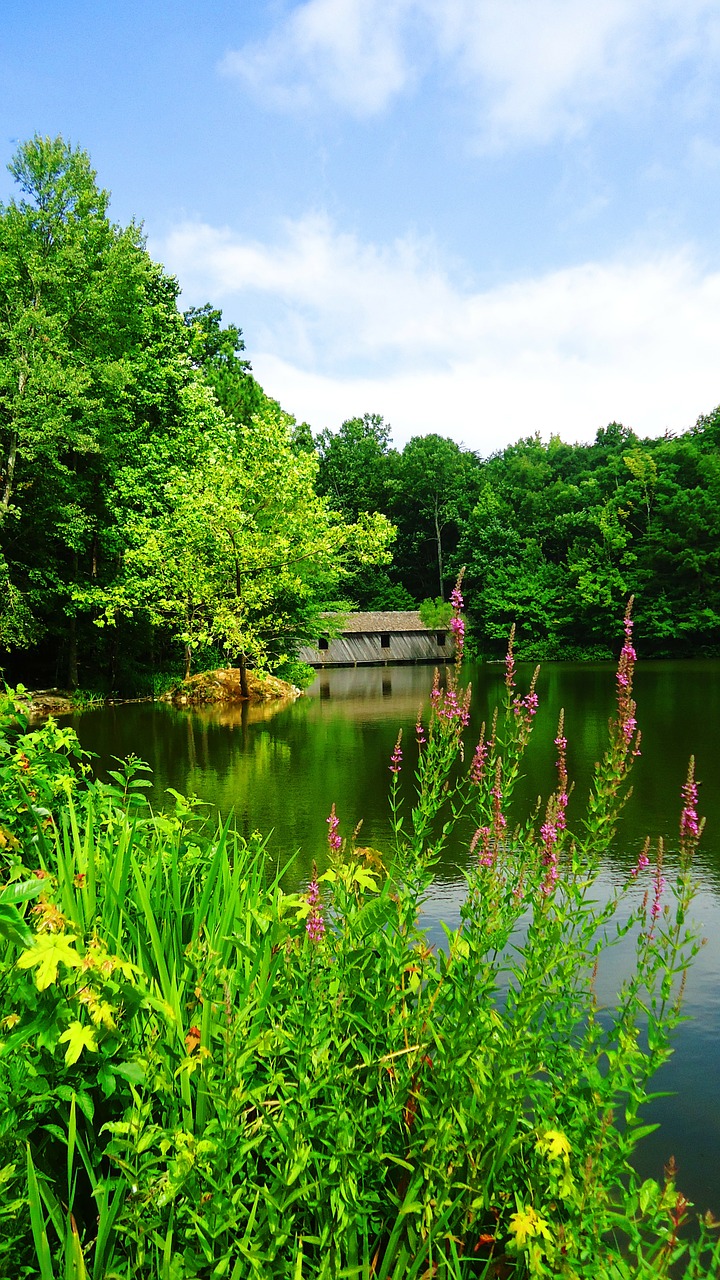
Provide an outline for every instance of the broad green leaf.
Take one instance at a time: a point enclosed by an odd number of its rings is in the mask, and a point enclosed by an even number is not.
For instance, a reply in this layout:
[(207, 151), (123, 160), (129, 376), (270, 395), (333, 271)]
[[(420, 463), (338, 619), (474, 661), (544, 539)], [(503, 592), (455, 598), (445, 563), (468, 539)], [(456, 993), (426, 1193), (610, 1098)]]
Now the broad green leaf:
[(37, 967), (36, 984), (39, 990), (44, 990), (56, 982), (59, 965), (63, 963), (66, 967), (79, 968), (83, 960), (74, 948), (74, 944), (77, 940), (74, 936), (45, 934), (36, 936), (34, 944), (20, 955), (17, 962), (19, 968), (26, 969)]
[(73, 1065), (79, 1058), (84, 1048), (92, 1052), (97, 1052), (98, 1047), (94, 1030), (75, 1020), (59, 1038), (59, 1043), (67, 1043), (65, 1058), (66, 1065)]

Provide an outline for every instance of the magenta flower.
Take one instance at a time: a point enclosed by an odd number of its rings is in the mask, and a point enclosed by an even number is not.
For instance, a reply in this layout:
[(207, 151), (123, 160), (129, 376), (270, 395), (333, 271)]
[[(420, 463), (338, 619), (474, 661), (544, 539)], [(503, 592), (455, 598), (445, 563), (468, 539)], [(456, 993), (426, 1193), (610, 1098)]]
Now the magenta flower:
[(549, 802), (547, 815), (540, 832), (543, 843), (542, 863), (545, 868), (545, 872), (541, 888), (543, 895), (548, 896), (552, 893), (559, 878), (558, 857), (558, 848), (559, 828), (551, 813), (552, 802)]
[(401, 747), (402, 733), (400, 729), (397, 739), (391, 758), (391, 762), (389, 767), (391, 772), (396, 776), (400, 773), (402, 764), (402, 751)]
[(485, 725), (483, 724), (480, 738), (474, 753), (469, 772), (469, 777), (472, 784), (477, 786), (480, 785), (484, 775), (487, 759), (492, 746), (492, 741), (484, 741)]
[(667, 882), (664, 876), (657, 874), (653, 903), (651, 909), (651, 920), (656, 920), (660, 914), (661, 908), (661, 898)]
[(422, 723), (422, 714), (420, 709), (418, 712), (415, 728), (416, 736), (416, 741), (419, 748), (426, 744), (427, 740), (425, 734), (424, 727)]
[(630, 616), (633, 602), (632, 596), (627, 605), (624, 620), (625, 641), (620, 654), (616, 678), (617, 687), (618, 717), (617, 725), (625, 748), (630, 747), (635, 737), (633, 755), (639, 754), (639, 735), (637, 731), (637, 721), (635, 715), (636, 705), (632, 697), (632, 688), (634, 668), (637, 657), (632, 641), (633, 620)]
[(683, 844), (689, 839), (693, 841), (699, 838), (701, 831), (701, 825), (698, 817), (697, 806), (698, 790), (694, 775), (694, 758), (691, 757), (687, 778), (682, 788), (683, 807), (680, 823), (680, 837)]
[(510, 631), (508, 646), (505, 662), (505, 682), (508, 692), (511, 693), (515, 686), (515, 666), (513, 650), (515, 631), (515, 624), (513, 624)]
[(532, 688), (529, 693), (522, 698), (516, 697), (513, 702), (513, 710), (516, 716), (523, 716), (527, 719), (532, 719), (536, 714), (538, 707), (538, 696)]
[(630, 874), (632, 879), (636, 879), (640, 873), (648, 867), (649, 863), (649, 858), (648, 854), (650, 845), (650, 839), (648, 837), (635, 865)]
[(459, 578), (451, 594), (450, 602), (455, 613), (457, 614), (464, 608), (464, 601), (460, 590), (461, 578)]
[(491, 842), (491, 830), (488, 826), (484, 826), (477, 829), (472, 839), (470, 846), (470, 854), (473, 855), (479, 843), (481, 845), (478, 857), (478, 862), (480, 866), (487, 867), (491, 867), (494, 861), (494, 857)]
[[(325, 927), (320, 896), (320, 889), (317, 877), (317, 867), (313, 863), (313, 877), (307, 888), (306, 899), (311, 909), (306, 921), (306, 933), (312, 943), (318, 943), (324, 935)], [(334, 816), (334, 807), (330, 817)]]
[(450, 619), (450, 629), (454, 637), (456, 648), (456, 658), (458, 661), (462, 658), (464, 649), (465, 627), (465, 622), (462, 617), (455, 615)]
[(334, 803), (331, 809), (331, 813), (327, 819), (328, 829), (328, 834), (327, 838), (329, 847), (332, 853), (340, 850), (342, 846), (342, 839), (339, 834), (339, 820), (336, 815)]
[(494, 785), (490, 792), (493, 802), (493, 831), (496, 841), (501, 839), (506, 829), (507, 821), (505, 816), (502, 811), (503, 796), (502, 785), (502, 762), (498, 759), (496, 767), (495, 780)]

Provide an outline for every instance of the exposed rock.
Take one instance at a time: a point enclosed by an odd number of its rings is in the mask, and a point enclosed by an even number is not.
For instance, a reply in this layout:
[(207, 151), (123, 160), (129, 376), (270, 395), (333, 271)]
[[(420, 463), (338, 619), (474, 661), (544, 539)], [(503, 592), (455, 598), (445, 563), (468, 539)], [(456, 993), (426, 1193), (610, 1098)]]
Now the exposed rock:
[[(171, 689), (162, 699), (178, 705), (231, 704), (245, 701), (241, 689), (239, 668), (225, 668), (194, 675)], [(246, 674), (251, 702), (265, 702), (277, 700), (294, 700), (301, 692), (296, 686), (270, 675), (259, 675), (249, 670)]]
[(28, 691), (23, 699), (28, 715), (32, 718), (70, 714), (74, 710), (72, 696), (69, 691), (57, 689)]

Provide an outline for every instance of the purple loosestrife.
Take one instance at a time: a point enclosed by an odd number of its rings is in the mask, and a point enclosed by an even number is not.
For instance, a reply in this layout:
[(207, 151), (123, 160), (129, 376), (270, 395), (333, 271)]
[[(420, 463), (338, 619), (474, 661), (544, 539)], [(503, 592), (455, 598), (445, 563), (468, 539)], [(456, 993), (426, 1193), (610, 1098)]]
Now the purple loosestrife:
[(633, 598), (631, 596), (627, 606), (624, 619), (624, 643), (620, 655), (616, 678), (617, 690), (618, 719), (617, 724), (620, 734), (621, 744), (627, 750), (632, 744), (632, 754), (637, 757), (640, 753), (640, 734), (637, 729), (636, 704), (632, 697), (633, 677), (637, 656), (632, 640), (633, 621), (631, 617)]
[(431, 711), (437, 712), (441, 697), (440, 684), (440, 674), (438, 668), (435, 668), (432, 688), (430, 695)]
[(317, 878), (317, 867), (313, 862), (313, 878), (309, 884), (306, 896), (310, 911), (306, 921), (306, 933), (312, 943), (318, 943), (324, 935), (325, 928), (320, 897), (320, 890)]
[(704, 821), (699, 819), (697, 809), (698, 788), (695, 778), (695, 764), (694, 757), (690, 757), (687, 777), (682, 789), (683, 808), (681, 813), (680, 826), (680, 837), (681, 849), (685, 854), (692, 852), (702, 832)]
[(545, 871), (541, 888), (541, 892), (548, 897), (553, 891), (559, 878), (558, 859), (558, 829), (557, 822), (553, 820), (551, 802), (549, 802), (545, 821), (541, 828), (541, 836), (543, 843), (543, 849), (542, 860)]
[(418, 711), (415, 728), (417, 745), (420, 750), (425, 744), (426, 746), (427, 740), (422, 722), (422, 707)]
[(488, 826), (484, 826), (477, 829), (472, 839), (470, 846), (470, 855), (472, 856), (475, 852), (480, 842), (480, 848), (478, 856), (478, 864), (483, 867), (492, 867), (494, 863), (494, 854), (491, 843), (491, 830)]
[[(522, 750), (526, 747), (532, 733), (533, 721), (538, 709), (538, 698), (535, 689), (540, 669), (538, 665), (534, 672), (528, 693), (523, 697), (515, 696), (512, 701), (512, 711), (518, 725), (517, 738), (518, 749)], [(510, 693), (512, 691), (508, 685)]]
[(331, 854), (338, 852), (342, 846), (342, 839), (339, 834), (339, 820), (336, 815), (335, 804), (332, 804), (331, 813), (327, 819), (328, 829), (327, 841)]
[(492, 740), (485, 740), (485, 723), (483, 722), (480, 737), (471, 762), (469, 773), (470, 782), (475, 786), (480, 786), (484, 776), (487, 760), (493, 745)]
[(509, 696), (512, 696), (515, 686), (515, 666), (513, 649), (514, 645), (515, 629), (515, 624), (513, 623), (509, 634), (508, 647), (505, 660), (505, 684)]
[(507, 821), (502, 811), (503, 796), (502, 783), (502, 761), (498, 758), (496, 768), (494, 785), (490, 792), (493, 802), (493, 834), (497, 844), (504, 837)]
[(456, 658), (456, 663), (458, 667), (462, 664), (465, 638), (465, 621), (462, 614), (464, 603), (460, 588), (464, 571), (461, 571), (451, 595), (450, 601), (453, 612), (450, 622), (450, 629), (455, 640)]
[(559, 845), (562, 833), (566, 828), (566, 813), (568, 801), (568, 778), (566, 758), (567, 741), (564, 735), (564, 712), (561, 710), (555, 742), (558, 752), (556, 764), (558, 775), (558, 783), (556, 791), (549, 799), (546, 810), (545, 819), (540, 831), (542, 843), (542, 862), (545, 869), (541, 891), (547, 897), (553, 892), (559, 878)]
[(557, 735), (554, 744), (558, 750), (558, 757), (556, 763), (558, 773), (557, 808), (556, 824), (559, 832), (566, 828), (566, 813), (569, 795), (568, 790), (568, 778), (566, 752), (567, 748), (567, 740), (564, 735), (564, 710), (561, 710), (559, 718)]
[(639, 856), (636, 864), (630, 874), (632, 879), (637, 879), (638, 875), (649, 866), (649, 860), (650, 837), (647, 837), (642, 851)]
[(443, 694), (441, 694), (435, 705), (436, 713), (438, 717), (450, 723), (457, 722), (460, 728), (465, 728), (469, 724), (471, 689), (469, 685), (461, 700), (458, 691), (454, 684), (450, 683)]
[(650, 912), (650, 928), (648, 934), (648, 940), (652, 939), (655, 924), (661, 913), (661, 899), (667, 882), (662, 873), (664, 854), (664, 843), (661, 837), (658, 842), (658, 851), (654, 878), (653, 897)]
[(402, 736), (402, 731), (400, 729), (391, 758), (391, 762), (389, 767), (392, 774), (396, 776), (400, 773), (402, 765), (402, 750), (401, 746)]

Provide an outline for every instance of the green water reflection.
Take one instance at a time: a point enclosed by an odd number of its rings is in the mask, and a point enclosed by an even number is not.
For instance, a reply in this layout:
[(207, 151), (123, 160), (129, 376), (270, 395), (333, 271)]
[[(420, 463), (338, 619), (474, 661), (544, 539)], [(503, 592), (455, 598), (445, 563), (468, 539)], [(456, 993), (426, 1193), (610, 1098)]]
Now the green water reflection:
[[(314, 859), (323, 860), (327, 816), (334, 802), (346, 835), (362, 820), (362, 842), (382, 848), (389, 842), (388, 765), (399, 727), (403, 728), (406, 779), (415, 759), (414, 726), (419, 706), (426, 709), (433, 671), (426, 667), (337, 670), (322, 673), (305, 696), (287, 706), (179, 711), (158, 703), (95, 710), (73, 718), (83, 746), (96, 753), (100, 773), (116, 758), (135, 752), (154, 768), (153, 801), (161, 806), (167, 787), (196, 794), (226, 813), (234, 811), (240, 831), (272, 832), (270, 847), (281, 863), (297, 853), (292, 876), (304, 881)], [(654, 1104), (653, 1115), (663, 1128), (646, 1143), (640, 1161), (642, 1171), (661, 1178), (663, 1162), (674, 1153), (681, 1168), (681, 1186), (699, 1205), (720, 1211), (720, 1115), (715, 1098), (720, 1049), (720, 665), (718, 661), (640, 663), (635, 683), (644, 744), (634, 772), (634, 792), (603, 873), (608, 887), (633, 864), (646, 834), (665, 837), (669, 850), (676, 848), (681, 789), (691, 752), (696, 755), (701, 810), (708, 820), (697, 868), (700, 890), (696, 911), (708, 938), (688, 983), (686, 1008), (692, 1019), (679, 1032), (676, 1055), (663, 1072), (657, 1087), (677, 1090), (679, 1097)], [(554, 786), (555, 732), (560, 707), (564, 707), (570, 777), (576, 781), (569, 816), (583, 812), (594, 763), (603, 752), (614, 698), (614, 670), (611, 664), (545, 664), (539, 679), (540, 708), (517, 801), (524, 811)], [(461, 874), (471, 833), (467, 831), (448, 849), (428, 911), (428, 928), (435, 932), (440, 918), (455, 921), (464, 888)], [(483, 719), (489, 721), (503, 687), (503, 667), (488, 664), (469, 671), (475, 695), (467, 742), (471, 753)], [(608, 1000), (620, 976), (611, 966), (604, 977)], [(519, 666), (519, 684), (529, 681), (532, 668)]]

